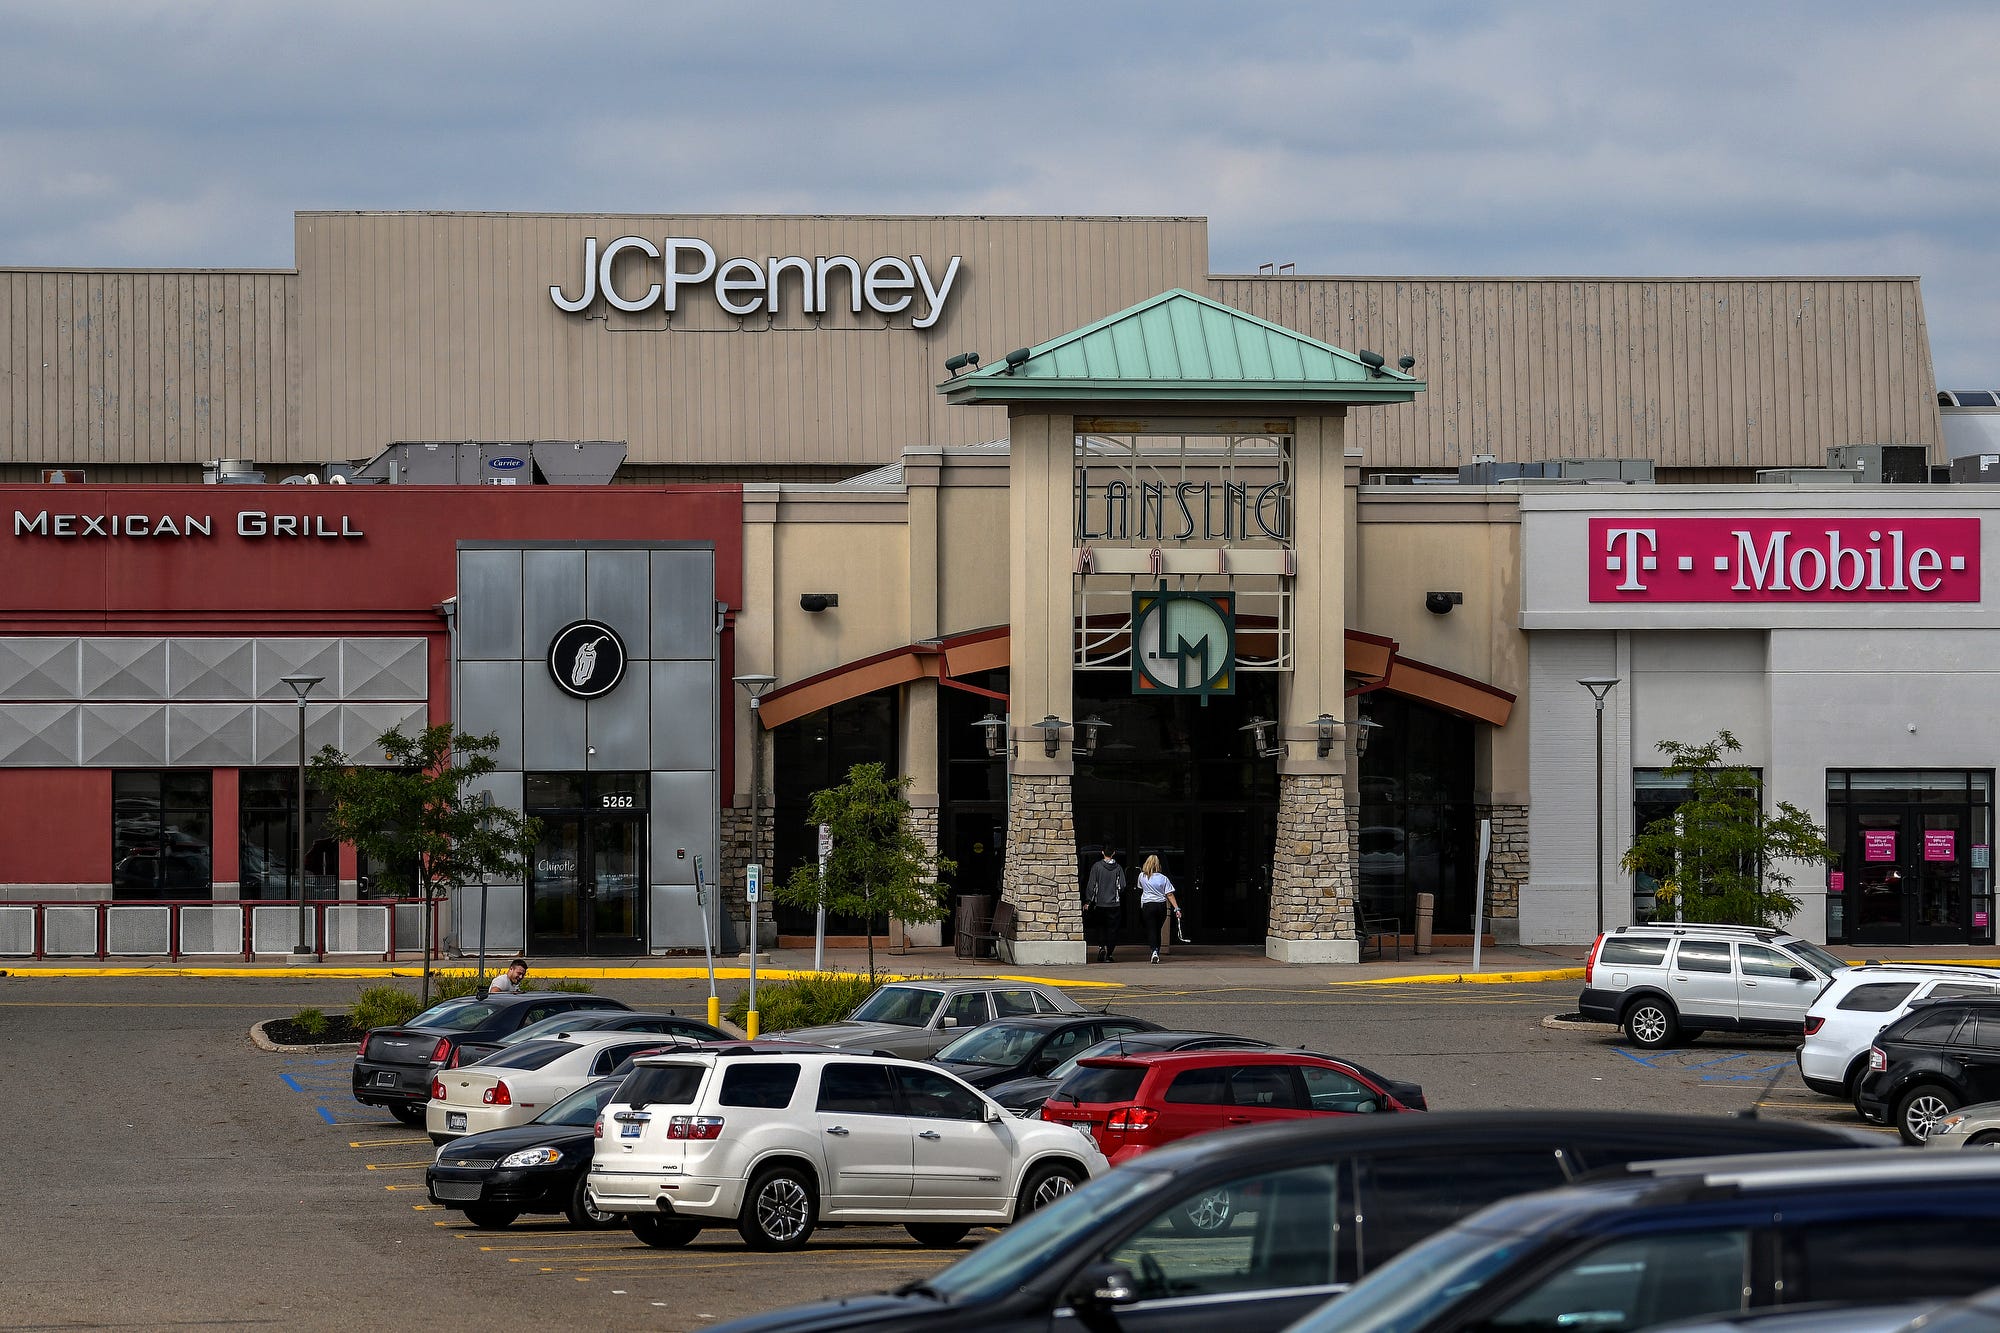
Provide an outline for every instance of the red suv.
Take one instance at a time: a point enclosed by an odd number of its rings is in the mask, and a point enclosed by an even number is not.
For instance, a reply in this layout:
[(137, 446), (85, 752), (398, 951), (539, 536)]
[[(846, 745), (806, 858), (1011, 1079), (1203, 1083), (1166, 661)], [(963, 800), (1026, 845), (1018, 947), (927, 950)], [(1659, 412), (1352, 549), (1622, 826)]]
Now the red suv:
[(1210, 1131), (1315, 1116), (1428, 1110), (1420, 1086), (1382, 1077), (1351, 1063), (1302, 1052), (1270, 1051), (1200, 1051), (1086, 1058), (1042, 1106), (1041, 1117), (1087, 1130), (1114, 1165), (1175, 1140)]

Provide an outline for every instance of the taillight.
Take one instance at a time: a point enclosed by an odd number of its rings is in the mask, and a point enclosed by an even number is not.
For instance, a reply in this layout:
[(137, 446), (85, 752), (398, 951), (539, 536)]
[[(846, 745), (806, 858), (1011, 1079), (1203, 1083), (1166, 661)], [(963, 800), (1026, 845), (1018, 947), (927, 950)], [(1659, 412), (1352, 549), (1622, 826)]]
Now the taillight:
[(1868, 1066), (1871, 1072), (1880, 1072), (1886, 1070), (1887, 1066), (1886, 1054), (1879, 1048), (1871, 1047), (1868, 1057)]
[(1822, 1027), (1825, 1020), (1823, 1016), (1814, 1016), (1809, 1014), (1804, 1021), (1804, 1034), (1808, 1036), (1815, 1035)]
[(667, 1137), (671, 1140), (712, 1141), (720, 1138), (724, 1124), (723, 1118), (714, 1116), (676, 1116), (669, 1119)]
[(447, 1067), (452, 1068), (457, 1068), (461, 1066), (462, 1052), (462, 1048), (454, 1047), (451, 1052)]
[(489, 1105), (512, 1105), (511, 1091), (503, 1080), (496, 1082), (494, 1086), (485, 1090), (482, 1094), (482, 1101)]
[(365, 1034), (361, 1040), (357, 1053), (357, 1059), (366, 1058), (369, 1042), (373, 1034), (371, 1032)]
[(430, 1064), (443, 1064), (449, 1057), (453, 1048), (449, 1038), (439, 1038), (430, 1057)]
[(1139, 1106), (1121, 1108), (1111, 1113), (1106, 1122), (1106, 1129), (1115, 1132), (1139, 1132), (1147, 1129), (1158, 1120), (1159, 1114), (1155, 1109)]
[(601, 1115), (594, 1121), (593, 1128), (593, 1139), (602, 1139), (603, 1135), (604, 1125), (603, 1117)]
[(441, 1079), (434, 1078), (431, 1085), (430, 1094), (432, 1099), (442, 1101), (446, 1099), (447, 1093)]
[(1586, 987), (1594, 983), (1594, 970), (1605, 936), (1600, 933), (1593, 942), (1586, 962), (1585, 977)]

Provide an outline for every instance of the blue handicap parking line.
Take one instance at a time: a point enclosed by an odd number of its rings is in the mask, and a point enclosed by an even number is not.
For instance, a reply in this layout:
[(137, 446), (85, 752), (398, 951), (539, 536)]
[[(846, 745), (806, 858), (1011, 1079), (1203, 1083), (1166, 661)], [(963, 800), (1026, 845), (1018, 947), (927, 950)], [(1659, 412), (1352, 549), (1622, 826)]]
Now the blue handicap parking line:
[(1615, 1046), (1610, 1048), (1632, 1061), (1650, 1069), (1657, 1069), (1662, 1068), (1651, 1059), (1637, 1054), (1621, 1046)]

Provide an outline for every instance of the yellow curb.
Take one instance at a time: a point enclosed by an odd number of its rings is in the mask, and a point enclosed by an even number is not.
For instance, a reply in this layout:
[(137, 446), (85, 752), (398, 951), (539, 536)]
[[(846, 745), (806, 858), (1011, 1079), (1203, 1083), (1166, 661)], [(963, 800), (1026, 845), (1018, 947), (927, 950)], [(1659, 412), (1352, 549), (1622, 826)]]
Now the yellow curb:
[(1416, 984), (1493, 984), (1526, 983), (1583, 979), (1584, 969), (1580, 966), (1572, 968), (1526, 971), (1430, 974), (1334, 981), (1327, 984), (1334, 986), (1370, 986)]
[[(422, 969), (405, 966), (368, 968), (314, 967), (225, 968), (39, 967), (30, 966), (5, 969), (12, 978), (143, 978), (354, 979), (420, 979)], [(537, 978), (592, 980), (681, 980), (704, 979), (710, 974), (700, 967), (550, 968), (535, 969)], [(1040, 983), (1062, 987), (1091, 989), (1124, 988), (1125, 983), (1017, 974), (965, 975), (964, 980)], [(818, 975), (809, 969), (761, 968), (756, 972), (760, 981), (790, 981)], [(906, 974), (882, 972), (877, 974), (881, 981), (939, 980), (940, 973)], [(718, 967), (714, 974), (718, 980), (747, 981), (751, 972), (743, 967)], [(433, 970), (433, 977), (442, 972), (461, 973), (471, 970), (454, 967)]]

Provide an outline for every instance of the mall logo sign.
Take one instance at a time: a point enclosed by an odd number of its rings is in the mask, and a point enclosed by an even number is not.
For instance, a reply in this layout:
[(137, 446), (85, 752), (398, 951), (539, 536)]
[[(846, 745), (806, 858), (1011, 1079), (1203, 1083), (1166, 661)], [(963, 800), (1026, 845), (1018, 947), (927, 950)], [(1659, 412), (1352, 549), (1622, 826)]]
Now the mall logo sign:
[[(660, 245), (642, 236), (626, 235), (600, 246), (596, 237), (586, 238), (578, 296), (570, 297), (559, 284), (548, 288), (553, 303), (568, 314), (587, 311), (602, 293), (605, 303), (622, 312), (639, 313), (659, 306), (671, 317), (679, 309), (683, 288), (707, 286), (723, 311), (738, 316), (780, 313), (788, 279), (804, 315), (826, 314), (837, 285), (844, 287), (852, 313), (859, 316), (864, 306), (884, 317), (914, 310), (910, 327), (927, 330), (940, 320), (963, 260), (953, 255), (935, 279), (923, 256), (884, 256), (865, 263), (849, 256), (746, 258), (719, 259), (714, 247), (696, 237), (666, 237)], [(622, 283), (615, 280), (620, 258), (630, 252)]]
[(1860, 518), (1804, 520), (1680, 518), (1591, 518), (1590, 601), (1595, 602), (1902, 602), (1943, 603), (1980, 601), (1980, 526), (1978, 518)]

